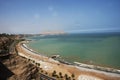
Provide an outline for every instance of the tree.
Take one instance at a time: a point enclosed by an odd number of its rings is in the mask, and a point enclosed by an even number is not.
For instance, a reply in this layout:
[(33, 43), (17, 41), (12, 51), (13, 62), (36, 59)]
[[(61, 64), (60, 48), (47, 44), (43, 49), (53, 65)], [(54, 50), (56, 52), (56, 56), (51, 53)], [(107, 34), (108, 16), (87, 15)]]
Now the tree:
[(40, 66), (40, 63), (38, 63), (38, 66)]
[(66, 80), (68, 80), (68, 75), (66, 73), (64, 76)]
[(43, 71), (41, 67), (39, 72), (41, 73)]
[(68, 77), (68, 80), (71, 80), (71, 77)]
[(34, 63), (37, 65), (38, 65), (38, 63)]
[(41, 70), (41, 74), (42, 73), (45, 71)]
[(53, 77), (56, 77), (56, 71), (54, 70), (52, 74)]
[(27, 60), (30, 61), (30, 59)]
[(46, 75), (49, 75), (47, 74), (49, 73), (45, 72)]
[(59, 74), (60, 78), (63, 78), (62, 73), (60, 71)]
[(35, 63), (34, 59), (33, 62), (34, 63)]
[(75, 78), (75, 75), (73, 74), (70, 76), (73, 78)]

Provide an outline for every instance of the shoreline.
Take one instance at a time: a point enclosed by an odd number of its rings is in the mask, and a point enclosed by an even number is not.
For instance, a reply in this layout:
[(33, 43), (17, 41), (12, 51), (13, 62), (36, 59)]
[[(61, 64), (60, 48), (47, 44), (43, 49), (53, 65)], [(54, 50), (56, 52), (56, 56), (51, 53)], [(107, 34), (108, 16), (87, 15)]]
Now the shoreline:
[[(100, 70), (98, 71), (103, 71), (107, 72), (120, 74), (120, 70), (118, 69), (106, 67), (102, 66), (94, 65), (87, 64), (79, 62), (70, 63), (70, 62), (65, 61), (61, 60), (57, 60), (57, 57), (56, 59), (52, 58), (52, 59), (60, 62), (61, 63), (74, 66), (86, 68), (91, 69)], [(30, 48), (24, 43), (25, 44), (22, 44), (23, 47), (36, 54), (48, 57), (48, 56), (40, 54), (41, 53), (37, 52)]]
[[(90, 60), (85, 60), (83, 59), (82, 61), (78, 60), (74, 57), (73, 57), (75, 59), (72, 59), (70, 58), (73, 58), (72, 57), (67, 57), (67, 59), (64, 57), (65, 56), (67, 55), (63, 55), (61, 56), (61, 54), (58, 54), (60, 57), (54, 58), (53, 59), (58, 61), (59, 59), (59, 61), (64, 63), (67, 64), (71, 64), (75, 65), (73, 64), (80, 66), (84, 65), (89, 68), (92, 68), (93, 67), (99, 70), (107, 71), (110, 72), (114, 72), (112, 73), (116, 72), (120, 73), (120, 68), (119, 63), (115, 65), (112, 65), (112, 63), (110, 64), (111, 63), (107, 63), (105, 62), (104, 64), (104, 61), (102, 65), (102, 63), (99, 63), (99, 61), (95, 61), (94, 63), (94, 56), (93, 58), (93, 63), (91, 58), (91, 60), (89, 59)], [(50, 53), (49, 55), (49, 52), (45, 51), (47, 52), (44, 51), (45, 49), (42, 51), (43, 53), (39, 55), (41, 55), (48, 56), (46, 57), (51, 57), (52, 59), (52, 56), (56, 56), (57, 55), (56, 53), (52, 54)], [(33, 49), (34, 52), (35, 50), (35, 54), (37, 51), (37, 55), (38, 54), (42, 52), (38, 50), (40, 48), (35, 49), (31, 47), (33, 46), (29, 46), (27, 43), (27, 45), (29, 49)], [(31, 40), (29, 41), (33, 41), (35, 40)], [(69, 58), (72, 60), (69, 60), (68, 60)], [(112, 60), (108, 60), (108, 62), (110, 61)], [(113, 61), (115, 62), (114, 59)], [(80, 56), (79, 58), (81, 58)]]
[[(119, 77), (120, 79), (119, 75), (120, 77), (120, 74), (116, 73), (117, 72), (113, 73), (109, 72), (109, 69), (108, 72), (103, 70), (97, 70), (93, 68), (95, 67), (91, 67), (85, 64), (84, 66), (83, 63), (78, 63), (78, 64), (74, 65), (69, 64), (71, 65), (65, 64), (64, 64), (51, 58), (49, 58), (43, 55), (34, 53), (37, 51), (34, 51), (26, 46), (25, 43), (27, 42), (22, 43), (24, 42), (21, 43), (24, 44), (24, 45), (19, 44), (21, 45), (18, 47), (24, 48), (25, 52), (26, 51), (29, 53), (29, 56), (25, 56), (25, 55), (19, 52), (19, 55), (28, 59), (36, 60), (34, 61), (38, 63), (43, 63), (45, 61), (49, 60), (48, 63), (51, 62), (49, 63), (53, 63), (53, 65), (56, 64), (62, 64), (63, 65), (72, 67), (77, 69), (80, 70), (93, 72), (98, 74), (102, 74), (108, 76)], [(40, 57), (43, 57), (43, 62), (38, 60), (31, 57), (33, 55)], [(44, 60), (45, 57), (47, 60)], [(79, 64), (79, 66), (77, 65)], [(78, 75), (77, 77), (79, 77)], [(24, 46), (25, 47), (23, 47), (23, 46)], [(32, 54), (32, 55), (31, 56), (31, 54)], [(116, 70), (115, 69), (115, 71), (116, 71)], [(25, 49), (26, 49), (26, 50), (25, 50)]]

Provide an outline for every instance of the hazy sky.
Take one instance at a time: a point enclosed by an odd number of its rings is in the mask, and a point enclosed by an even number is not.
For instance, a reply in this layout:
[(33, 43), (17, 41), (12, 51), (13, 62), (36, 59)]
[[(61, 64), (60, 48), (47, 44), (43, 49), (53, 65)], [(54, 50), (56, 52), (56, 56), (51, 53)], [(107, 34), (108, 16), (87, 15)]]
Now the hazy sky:
[(77, 32), (110, 32), (108, 31), (117, 32), (115, 31), (120, 32), (120, 0), (0, 0), (0, 33), (4, 32), (11, 33), (40, 33), (46, 31), (58, 31)]

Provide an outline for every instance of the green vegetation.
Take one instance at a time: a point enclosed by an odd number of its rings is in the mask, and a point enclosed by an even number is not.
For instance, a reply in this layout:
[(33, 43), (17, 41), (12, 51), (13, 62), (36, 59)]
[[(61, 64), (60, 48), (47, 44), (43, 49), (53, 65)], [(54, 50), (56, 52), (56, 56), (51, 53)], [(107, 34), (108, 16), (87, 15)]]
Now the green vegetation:
[(73, 73), (71, 76), (74, 80), (75, 76)]
[(63, 76), (62, 72), (60, 72), (57, 74), (58, 73), (54, 70), (52, 74), (52, 77), (56, 78), (58, 80), (75, 80), (75, 75), (73, 74), (70, 76), (67, 75), (69, 74), (66, 74)]
[(57, 75), (55, 69), (52, 74), (52, 77), (56, 77)]
[(59, 74), (60, 78), (63, 78), (62, 73), (60, 71)]

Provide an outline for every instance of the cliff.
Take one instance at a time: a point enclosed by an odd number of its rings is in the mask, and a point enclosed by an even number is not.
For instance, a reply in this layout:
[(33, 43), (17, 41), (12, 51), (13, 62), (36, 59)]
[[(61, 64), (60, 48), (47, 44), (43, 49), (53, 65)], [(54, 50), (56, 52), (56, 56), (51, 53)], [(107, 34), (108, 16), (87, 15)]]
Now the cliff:
[(17, 53), (15, 49), (15, 46), (18, 41), (17, 39), (16, 41), (16, 36), (14, 35), (0, 34), (0, 80), (29, 80), (33, 79), (38, 80), (40, 79), (38, 72), (38, 67), (37, 67), (25, 59), (17, 55)]

